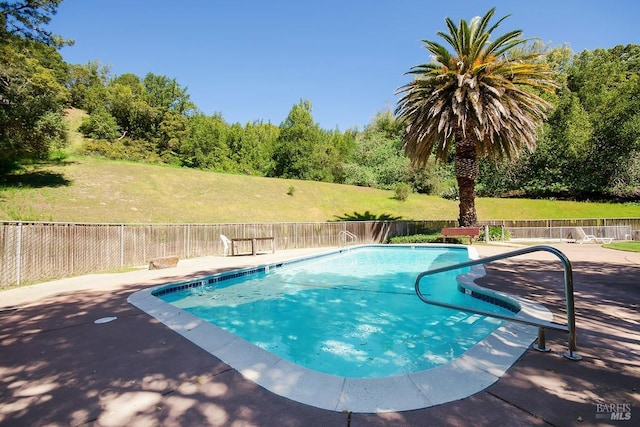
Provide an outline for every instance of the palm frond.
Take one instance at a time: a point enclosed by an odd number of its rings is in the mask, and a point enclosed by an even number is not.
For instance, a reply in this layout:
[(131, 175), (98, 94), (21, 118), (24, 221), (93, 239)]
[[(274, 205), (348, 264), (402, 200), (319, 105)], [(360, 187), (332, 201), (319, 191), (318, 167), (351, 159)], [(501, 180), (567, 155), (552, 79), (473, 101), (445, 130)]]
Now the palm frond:
[(450, 18), (446, 18), (445, 21), (448, 27), (449, 33), (438, 32), (437, 35), (445, 39), (451, 46), (455, 51), (459, 51), (460, 49), (459, 31), (456, 25)]
[[(492, 8), (480, 19), (478, 27), (478, 33), (480, 34), (486, 32), (490, 35), (493, 30), (493, 29), (487, 32), (486, 27), (495, 13), (495, 8)], [(497, 23), (494, 27), (494, 28), (497, 27)]]
[(485, 52), (485, 55), (492, 55), (499, 56), (503, 53), (509, 50), (518, 45), (522, 44), (527, 41), (523, 39), (517, 39), (522, 35), (522, 31), (518, 30), (514, 30), (507, 33), (499, 37), (491, 43), (490, 43)]
[(468, 55), (469, 48), (471, 40), (471, 30), (469, 26), (465, 20), (461, 20), (461, 23), (459, 27), (459, 39), (461, 40), (461, 44), (458, 50), (459, 56), (463, 58)]
[(475, 64), (488, 40), (489, 36), (487, 33), (483, 33), (475, 38), (472, 48), (469, 53), (469, 59), (473, 65)]
[(435, 55), (435, 60), (448, 67), (450, 67), (452, 62), (452, 58), (450, 52), (443, 46), (437, 43), (429, 41), (425, 41), (427, 46), (428, 50)]

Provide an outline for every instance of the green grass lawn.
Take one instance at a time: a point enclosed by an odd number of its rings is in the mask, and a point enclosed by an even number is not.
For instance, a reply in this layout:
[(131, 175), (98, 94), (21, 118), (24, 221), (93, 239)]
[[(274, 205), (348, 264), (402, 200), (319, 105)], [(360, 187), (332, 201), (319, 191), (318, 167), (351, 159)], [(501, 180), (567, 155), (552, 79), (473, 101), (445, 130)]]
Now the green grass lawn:
[[(459, 202), (421, 194), (411, 194), (405, 202), (394, 199), (394, 191), (326, 183), (216, 173), (192, 169), (105, 160), (87, 157), (73, 156), (61, 162), (36, 165), (25, 169), (19, 174), (8, 177), (0, 186), (0, 220), (79, 222), (148, 223), (168, 222), (203, 223), (259, 222), (311, 222), (333, 220), (338, 216), (369, 212), (377, 216), (385, 214), (409, 220), (457, 219)], [(543, 200), (478, 198), (476, 203), (479, 219), (630, 218), (640, 217), (640, 205), (572, 202)]]
[(640, 242), (636, 241), (626, 241), (622, 242), (614, 242), (610, 244), (602, 245), (607, 248), (625, 251), (636, 252), (640, 252)]

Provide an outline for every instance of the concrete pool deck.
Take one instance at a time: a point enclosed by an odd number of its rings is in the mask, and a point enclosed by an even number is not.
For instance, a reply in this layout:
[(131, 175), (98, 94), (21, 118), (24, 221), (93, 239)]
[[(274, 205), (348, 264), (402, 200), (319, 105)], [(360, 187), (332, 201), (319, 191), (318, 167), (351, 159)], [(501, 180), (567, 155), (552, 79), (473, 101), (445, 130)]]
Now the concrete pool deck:
[[(255, 257), (211, 257), (182, 261), (173, 269), (84, 276), (0, 292), (1, 351), (0, 356), (0, 425), (42, 425), (135, 426), (142, 425), (284, 426), (539, 425), (632, 425), (640, 414), (640, 255), (604, 249), (598, 245), (552, 244), (566, 254), (573, 263), (578, 333), (578, 352), (584, 359), (576, 363), (561, 357), (567, 346), (567, 334), (547, 331), (547, 344), (553, 352), (543, 354), (529, 349), (496, 383), (472, 396), (428, 408), (400, 412), (366, 413), (335, 412), (301, 404), (271, 393), (128, 303), (127, 298), (134, 292), (160, 284), (206, 276), (224, 270), (277, 261), (317, 253), (321, 250), (280, 251)], [(556, 314), (563, 309), (561, 264), (550, 254), (538, 253), (490, 264), (486, 276), (477, 282), (486, 287), (540, 300)], [(509, 247), (474, 245), (481, 257), (507, 251)], [(621, 421), (611, 421), (611, 405), (620, 405)], [(118, 319), (97, 325), (95, 320), (112, 316)], [(445, 388), (451, 385), (445, 380), (437, 386)], [(626, 412), (633, 418), (625, 422)]]

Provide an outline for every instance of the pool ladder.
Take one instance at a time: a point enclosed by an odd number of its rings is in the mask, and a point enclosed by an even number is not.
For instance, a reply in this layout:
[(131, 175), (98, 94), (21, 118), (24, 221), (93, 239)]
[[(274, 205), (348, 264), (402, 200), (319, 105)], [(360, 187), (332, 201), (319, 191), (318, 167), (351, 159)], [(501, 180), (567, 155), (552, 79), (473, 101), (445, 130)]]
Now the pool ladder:
[(341, 236), (340, 242), (342, 247), (342, 243), (344, 242), (344, 246), (346, 246), (350, 243), (356, 243), (357, 241), (357, 236), (349, 231), (343, 230), (339, 232), (339, 239)]
[[(571, 263), (563, 253), (554, 247), (542, 245), (538, 245), (513, 251), (506, 253), (470, 261), (423, 272), (418, 275), (415, 282), (415, 290), (418, 297), (425, 303), (501, 319), (531, 325), (538, 327), (538, 336), (537, 343), (533, 348), (539, 351), (547, 352), (551, 350), (546, 347), (546, 343), (544, 329), (550, 329), (568, 332), (568, 351), (563, 354), (565, 358), (572, 360), (579, 360), (583, 358), (576, 353), (576, 335), (573, 278)], [(426, 298), (420, 289), (420, 280), (426, 276), (467, 267), (488, 263), (539, 251), (550, 252), (559, 258), (564, 268), (564, 281), (567, 321), (566, 325), (535, 319), (536, 320), (522, 319), (481, 310), (434, 301)]]

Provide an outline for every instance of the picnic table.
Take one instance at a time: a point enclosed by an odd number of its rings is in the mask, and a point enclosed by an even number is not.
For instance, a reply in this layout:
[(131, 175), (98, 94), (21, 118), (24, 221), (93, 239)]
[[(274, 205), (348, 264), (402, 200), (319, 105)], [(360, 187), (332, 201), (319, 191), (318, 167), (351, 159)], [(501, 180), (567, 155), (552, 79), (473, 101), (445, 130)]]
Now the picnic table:
[(252, 248), (251, 252), (252, 256), (256, 256), (257, 252), (258, 241), (271, 241), (271, 250), (273, 254), (275, 252), (274, 237), (270, 237), (259, 237), (237, 238), (231, 238), (231, 252), (232, 256), (237, 255), (237, 243), (242, 242), (251, 242), (251, 248)]

